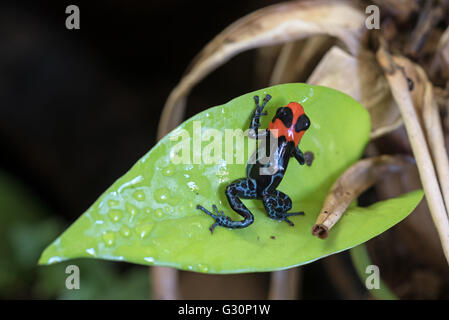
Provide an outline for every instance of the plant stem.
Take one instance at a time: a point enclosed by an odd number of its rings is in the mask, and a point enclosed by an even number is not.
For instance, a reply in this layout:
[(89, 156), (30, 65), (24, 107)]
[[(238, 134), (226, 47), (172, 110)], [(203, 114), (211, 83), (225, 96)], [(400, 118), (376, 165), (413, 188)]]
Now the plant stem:
[[(365, 284), (366, 280), (369, 275), (366, 271), (367, 266), (372, 265), (365, 243), (350, 249), (350, 254), (352, 262), (362, 283)], [(397, 300), (398, 298), (388, 287), (384, 282), (380, 279), (379, 289), (374, 289), (368, 290), (371, 295), (375, 298), (379, 300)]]

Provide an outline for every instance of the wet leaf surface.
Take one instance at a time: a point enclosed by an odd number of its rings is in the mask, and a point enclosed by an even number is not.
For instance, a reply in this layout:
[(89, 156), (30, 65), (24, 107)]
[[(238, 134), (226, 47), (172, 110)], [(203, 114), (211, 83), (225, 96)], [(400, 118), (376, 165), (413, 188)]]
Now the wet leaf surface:
[[(391, 200), (380, 202), (368, 208), (350, 207), (325, 241), (314, 237), (311, 231), (329, 188), (341, 173), (360, 158), (370, 136), (370, 121), (368, 112), (352, 98), (333, 89), (302, 84), (285, 84), (256, 91), (239, 97), (221, 106), (211, 108), (189, 119), (163, 139), (145, 155), (123, 176), (119, 179), (71, 226), (43, 252), (39, 263), (48, 264), (74, 258), (85, 257), (124, 261), (140, 264), (170, 266), (186, 270), (210, 273), (230, 273), (277, 270), (307, 263), (328, 255), (353, 247), (381, 233), (407, 216), (422, 199), (422, 191), (416, 191)], [(268, 93), (273, 97), (266, 108), (268, 115), (262, 119), (262, 128), (266, 128), (277, 108), (293, 101), (301, 102), (312, 123), (301, 142), (301, 150), (314, 152), (313, 166), (299, 166), (293, 158), (279, 189), (288, 194), (293, 201), (292, 211), (305, 211), (305, 216), (291, 217), (296, 226), (272, 220), (266, 214), (260, 200), (243, 200), (255, 215), (255, 222), (247, 228), (236, 230), (217, 227), (212, 236), (209, 229), (214, 220), (195, 208), (198, 203), (211, 210), (213, 203), (235, 220), (241, 219), (228, 205), (224, 192), (227, 185), (234, 180), (245, 176), (246, 161), (256, 146), (248, 144), (248, 138), (244, 136), (242, 146), (234, 140), (233, 149), (218, 155), (218, 164), (173, 164), (169, 155), (181, 140), (175, 138), (184, 132), (192, 139), (195, 126), (201, 125), (202, 135), (209, 129), (215, 129), (225, 137), (225, 129), (247, 130), (254, 107), (253, 95), (264, 97)], [(185, 154), (193, 161), (199, 155), (193, 151), (194, 141), (187, 140), (190, 146), (190, 152)], [(202, 141), (202, 152), (207, 151), (215, 139)], [(243, 163), (235, 163), (243, 154)]]

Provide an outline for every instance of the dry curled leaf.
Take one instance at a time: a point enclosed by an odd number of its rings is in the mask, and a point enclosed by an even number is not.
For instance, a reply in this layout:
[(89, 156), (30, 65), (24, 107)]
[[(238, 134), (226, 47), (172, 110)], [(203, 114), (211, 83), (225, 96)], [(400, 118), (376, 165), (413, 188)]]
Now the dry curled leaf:
[(403, 167), (410, 165), (411, 160), (404, 156), (397, 156), (381, 155), (383, 156), (374, 157), (361, 160), (354, 164), (341, 175), (333, 185), (326, 197), (322, 208), (315, 224), (312, 229), (312, 234), (322, 239), (327, 238), (329, 231), (338, 221), (351, 203), (362, 193), (387, 174), (400, 171)]
[(158, 133), (159, 138), (163, 136), (179, 124), (184, 114), (185, 100), (191, 89), (208, 74), (237, 54), (243, 51), (259, 47), (278, 44), (301, 39), (314, 35), (324, 34), (338, 38), (348, 49), (351, 53), (355, 54), (359, 51), (362, 35), (365, 31), (364, 22), (366, 17), (364, 13), (345, 2), (325, 1), (293, 1), (278, 4), (258, 10), (236, 21), (213, 39), (200, 53), (193, 61), (187, 73), (173, 90), (168, 98), (161, 117)]
[(327, 86), (344, 92), (360, 102), (370, 113), (372, 130), (371, 137), (376, 138), (394, 130), (400, 126), (402, 122), (399, 110), (393, 99), (387, 82), (381, 68), (378, 65), (375, 56), (371, 52), (365, 51), (360, 51), (359, 56), (355, 57), (348, 53), (337, 47), (333, 47), (323, 58), (310, 77), (307, 82), (311, 84)]
[[(254, 85), (257, 87), (263, 87), (270, 83), (270, 79), (272, 78), (273, 70), (274, 69), (281, 51), (282, 51), (283, 47), (282, 45), (276, 45), (272, 46), (262, 47), (257, 49), (254, 61)], [(302, 42), (303, 40), (297, 41)]]

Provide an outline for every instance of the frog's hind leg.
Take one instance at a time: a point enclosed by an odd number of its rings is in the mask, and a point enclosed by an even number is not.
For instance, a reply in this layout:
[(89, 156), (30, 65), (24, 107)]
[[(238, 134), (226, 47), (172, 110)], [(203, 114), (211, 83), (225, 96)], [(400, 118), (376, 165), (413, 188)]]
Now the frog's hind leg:
[(201, 210), (216, 220), (216, 222), (210, 227), (211, 234), (217, 225), (229, 228), (245, 228), (254, 222), (254, 216), (246, 207), (240, 199), (257, 199), (256, 184), (254, 180), (248, 178), (238, 179), (226, 187), (226, 195), (229, 203), (232, 209), (244, 218), (244, 220), (238, 221), (234, 221), (223, 213), (223, 211), (219, 211), (214, 204), (213, 207), (215, 214), (211, 212), (199, 205), (197, 205), (197, 209)]
[(282, 221), (286, 221), (290, 226), (294, 226), (294, 223), (288, 219), (288, 217), (298, 215), (304, 215), (304, 212), (299, 212), (287, 213), (292, 207), (292, 201), (287, 195), (282, 192), (278, 190), (274, 190), (274, 192), (264, 194), (263, 199), (263, 203), (266, 211), (269, 217), (276, 220)]

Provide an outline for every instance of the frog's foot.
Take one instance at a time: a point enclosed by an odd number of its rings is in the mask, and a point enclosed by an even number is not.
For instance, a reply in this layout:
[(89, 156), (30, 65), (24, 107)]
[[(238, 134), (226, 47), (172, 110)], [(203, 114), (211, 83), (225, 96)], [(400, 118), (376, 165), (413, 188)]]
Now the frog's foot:
[(257, 139), (259, 135), (258, 130), (260, 126), (260, 118), (263, 116), (267, 115), (267, 114), (266, 110), (265, 112), (263, 111), (266, 105), (271, 98), (271, 97), (268, 93), (265, 97), (262, 105), (259, 105), (259, 96), (254, 96), (254, 100), (256, 105), (256, 108), (252, 117), (250, 125), (250, 133), (252, 130), (252, 132), (249, 137), (255, 138)]
[(219, 211), (215, 204), (212, 206), (216, 214), (213, 213), (209, 211), (200, 205), (197, 205), (197, 208), (210, 216), (216, 221), (209, 229), (212, 234), (215, 227), (219, 226), (225, 226), (231, 221), (232, 221), (230, 218), (225, 215), (223, 211)]
[[(258, 120), (263, 116), (266, 116), (268, 114), (267, 111), (263, 111), (265, 112), (256, 113), (254, 114), (253, 119)], [(260, 123), (259, 126), (260, 128)]]
[(215, 204), (212, 207), (216, 214), (213, 213), (209, 211), (200, 205), (197, 205), (197, 208), (210, 216), (215, 220), (215, 222), (209, 229), (212, 233), (217, 226), (220, 226), (228, 228), (243, 228), (250, 224), (247, 220), (239, 221), (234, 221), (229, 217), (225, 215), (223, 211), (219, 211)]
[(290, 219), (289, 221), (288, 217), (293, 216), (299, 215), (303, 215), (305, 214), (302, 210), (301, 212), (287, 213), (279, 213), (275, 216), (277, 217), (271, 217), (274, 219), (281, 221), (286, 221), (290, 226), (294, 226), (294, 224)]
[(197, 208), (212, 217), (216, 221), (210, 228), (211, 234), (217, 225), (229, 228), (246, 228), (254, 222), (254, 216), (243, 203), (239, 198), (248, 199), (257, 199), (256, 184), (254, 180), (246, 178), (235, 180), (235, 181), (226, 187), (226, 195), (230, 205), (233, 210), (244, 218), (244, 220), (236, 221), (227, 216), (214, 205), (212, 207), (215, 212), (215, 214), (209, 211), (200, 205), (197, 205)]
[(314, 155), (313, 152), (309, 151), (305, 152), (304, 154), (305, 164), (306, 162), (307, 166), (311, 166), (314, 159)]
[(263, 112), (263, 110), (266, 105), (271, 98), (271, 97), (268, 93), (265, 97), (261, 106), (259, 104), (259, 96), (254, 96), (254, 99), (256, 104), (256, 108), (254, 116), (258, 118), (259, 118), (263, 115), (267, 115), (267, 111)]
[(287, 219), (292, 216), (304, 215), (304, 212), (295, 212), (287, 213), (292, 207), (292, 203), (290, 198), (285, 194), (280, 191), (276, 190), (271, 194), (265, 194), (263, 197), (263, 203), (269, 217), (275, 220), (287, 222), (290, 226), (294, 226), (294, 224), (291, 220)]

